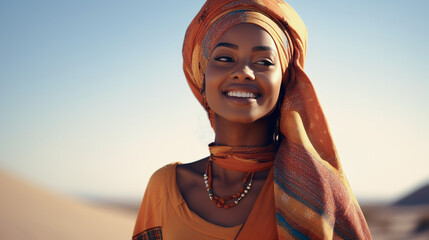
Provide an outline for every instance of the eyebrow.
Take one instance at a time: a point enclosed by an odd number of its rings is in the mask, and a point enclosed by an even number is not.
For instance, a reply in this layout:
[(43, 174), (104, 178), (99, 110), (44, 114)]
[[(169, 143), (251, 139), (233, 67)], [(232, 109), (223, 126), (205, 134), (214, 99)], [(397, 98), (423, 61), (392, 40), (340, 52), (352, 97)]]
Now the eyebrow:
[[(238, 50), (238, 45), (233, 44), (225, 42), (220, 42), (213, 48), (216, 49), (218, 47), (225, 47), (230, 48), (236, 50)], [(266, 46), (257, 46), (252, 48), (252, 51), (274, 51), (274, 49), (270, 47)]]
[(252, 50), (253, 51), (274, 51), (274, 49), (270, 47), (266, 46), (255, 46), (257, 47), (253, 47)]
[(224, 47), (231, 48), (235, 50), (238, 50), (238, 46), (234, 44), (223, 42), (221, 42), (217, 44), (214, 49), (218, 48), (216, 47), (222, 47), (220, 46)]

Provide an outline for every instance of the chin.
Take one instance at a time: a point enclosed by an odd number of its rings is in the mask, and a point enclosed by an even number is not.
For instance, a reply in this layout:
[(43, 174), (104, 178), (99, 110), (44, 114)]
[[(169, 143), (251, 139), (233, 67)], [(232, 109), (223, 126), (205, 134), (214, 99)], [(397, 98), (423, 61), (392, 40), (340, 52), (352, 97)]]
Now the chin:
[(250, 124), (255, 122), (258, 120), (263, 118), (263, 116), (257, 116), (246, 114), (232, 114), (225, 116), (220, 116), (223, 118), (229, 121), (234, 123), (245, 124)]

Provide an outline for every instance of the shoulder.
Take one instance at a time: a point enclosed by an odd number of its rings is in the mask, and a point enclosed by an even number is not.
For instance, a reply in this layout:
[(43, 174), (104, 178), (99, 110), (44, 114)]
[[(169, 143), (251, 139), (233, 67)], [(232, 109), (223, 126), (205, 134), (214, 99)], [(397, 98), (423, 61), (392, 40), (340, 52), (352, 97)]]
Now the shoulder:
[(171, 163), (162, 167), (153, 173), (151, 177), (150, 178), (149, 183), (155, 182), (158, 183), (165, 181), (166, 177), (172, 172), (175, 171), (176, 167), (179, 163), (175, 162), (177, 163)]
[(146, 188), (144, 196), (138, 214), (134, 231), (134, 235), (138, 234), (147, 229), (155, 227), (161, 225), (162, 221), (162, 215), (165, 210), (164, 208), (165, 204), (168, 200), (168, 185), (170, 181), (174, 176), (174, 172), (178, 163), (173, 163), (165, 166), (159, 169), (153, 173), (151, 177)]
[(171, 163), (159, 169), (152, 174), (146, 187), (141, 208), (147, 209), (150, 208), (156, 208), (160, 203), (162, 201), (167, 199), (169, 184), (174, 180), (176, 165), (177, 167), (178, 163)]
[(157, 192), (159, 193), (155, 195), (162, 195), (166, 194), (167, 191), (166, 186), (168, 183), (170, 178), (171, 178), (175, 175), (176, 167), (179, 163), (173, 163), (166, 165), (163, 167), (154, 172), (150, 178), (145, 192), (145, 195), (151, 195)]

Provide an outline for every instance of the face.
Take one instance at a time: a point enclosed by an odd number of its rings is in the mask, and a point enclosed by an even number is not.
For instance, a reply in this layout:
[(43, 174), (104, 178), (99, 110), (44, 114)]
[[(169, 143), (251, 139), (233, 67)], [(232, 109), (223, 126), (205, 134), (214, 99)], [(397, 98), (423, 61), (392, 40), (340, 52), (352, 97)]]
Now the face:
[(267, 116), (273, 111), (278, 100), (282, 81), (282, 73), (281, 66), (277, 50), (274, 42), (270, 35), (262, 28), (253, 24), (239, 24), (227, 30), (217, 43), (208, 61), (205, 76), (205, 92), (208, 105), (216, 114), (230, 121), (240, 123), (250, 123)]

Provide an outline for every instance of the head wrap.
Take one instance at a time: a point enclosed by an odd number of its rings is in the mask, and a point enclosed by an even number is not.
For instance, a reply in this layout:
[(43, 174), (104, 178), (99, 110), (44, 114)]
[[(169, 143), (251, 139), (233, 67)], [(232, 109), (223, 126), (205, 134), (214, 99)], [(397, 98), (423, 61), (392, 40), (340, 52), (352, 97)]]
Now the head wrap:
[(307, 32), (304, 24), (296, 12), (282, 0), (208, 0), (189, 26), (185, 38), (183, 48), (184, 71), (189, 85), (193, 93), (208, 112), (212, 127), (214, 127), (214, 114), (204, 103), (202, 94), (204, 75), (208, 59), (214, 46), (223, 33), (233, 26), (242, 23), (253, 23), (265, 29), (273, 39), (278, 50), (282, 66), (284, 81), (287, 81), (286, 92), (281, 106), (280, 123), (280, 132), (285, 137), (278, 149), (274, 162), (274, 189), (276, 209), (277, 227), (279, 239), (371, 239), (366, 221), (345, 177), (323, 112), (311, 82), (304, 71), (304, 67), (307, 44)]

